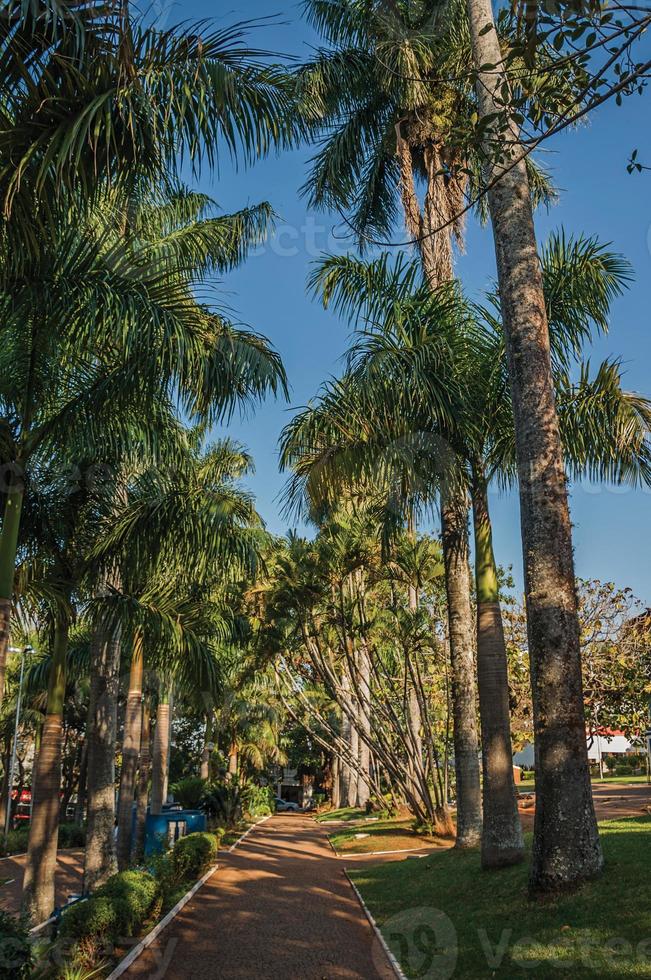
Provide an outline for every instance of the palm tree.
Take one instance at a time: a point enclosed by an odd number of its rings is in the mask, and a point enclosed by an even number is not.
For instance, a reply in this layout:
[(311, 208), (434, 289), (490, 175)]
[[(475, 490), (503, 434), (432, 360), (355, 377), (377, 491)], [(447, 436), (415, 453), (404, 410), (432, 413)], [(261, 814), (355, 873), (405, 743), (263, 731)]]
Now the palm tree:
[(13, 0), (5, 5), (0, 33), (0, 102), (4, 110), (0, 147), (0, 194), (5, 214), (14, 215), (10, 227), (27, 239), (35, 199), (47, 205), (72, 189), (92, 201), (108, 181), (130, 188), (143, 176), (150, 184), (178, 176), (185, 161), (198, 169), (203, 161), (213, 165), (223, 147), (236, 158), (254, 160), (274, 147), (290, 144), (297, 130), (288, 75), (264, 52), (248, 45), (249, 26), (245, 22), (215, 30), (208, 22), (188, 23), (161, 30), (131, 15), (128, 3), (106, 4), (98, 2), (61, 4), (52, 0), (37, 0), (28, 4)]
[[(459, 136), (476, 110), (476, 98), (466, 70), (471, 51), (464, 5), (455, 1), (442, 12), (440, 4), (432, 0), (416, 5), (402, 2), (386, 3), (370, 0), (308, 0), (304, 5), (308, 20), (322, 36), (327, 45), (297, 71), (298, 99), (310, 134), (318, 146), (304, 190), (311, 204), (343, 212), (350, 231), (362, 250), (391, 235), (401, 210), (410, 235), (418, 244), (426, 276), (433, 287), (453, 277), (453, 243), (463, 246), (463, 216), (459, 216), (466, 194), (472, 200), (482, 180), (481, 155), (468, 139), (462, 144)], [(530, 172), (536, 200), (548, 200), (554, 193), (545, 174), (531, 162)], [(499, 22), (505, 40), (513, 37), (513, 24), (507, 16)], [(548, 62), (551, 53), (542, 45), (538, 57)], [(567, 72), (564, 83), (557, 83), (559, 91), (570, 84)], [(421, 185), (425, 191), (422, 205), (418, 195)]]
[(555, 403), (548, 322), (531, 203), (529, 180), (517, 123), (512, 115), (511, 88), (507, 74), (500, 68), (503, 58), (490, 0), (468, 0), (467, 6), (477, 80), (478, 116), (482, 119), (487, 195), (494, 235), (515, 427), (536, 744), (537, 799), (530, 885), (535, 894), (570, 888), (600, 873), (603, 862), (592, 796), (584, 726), (580, 639), (570, 518), (560, 425)]
[[(162, 643), (173, 644), (175, 659), (189, 667), (188, 645), (193, 635), (185, 620), (197, 613), (193, 591), (203, 582), (250, 572), (255, 566), (261, 542), (261, 524), (250, 497), (233, 482), (251, 462), (239, 446), (227, 441), (201, 455), (192, 447), (171, 474), (151, 469), (140, 474), (130, 483), (124, 507), (110, 517), (95, 550), (97, 557), (120, 555), (122, 598), (115, 601), (131, 612), (129, 631), (133, 638), (124, 733), (118, 828), (118, 865), (127, 867), (131, 854), (131, 813), (140, 747), (142, 680), (148, 646), (152, 646), (149, 659), (152, 666), (156, 665), (156, 651)], [(228, 627), (224, 609), (216, 606), (224, 636)]]
[[(433, 342), (441, 339), (441, 314), (420, 292), (415, 267), (396, 263), (400, 284), (386, 275), (386, 260), (368, 264), (340, 258), (325, 261), (316, 277), (326, 301), (353, 311), (361, 308), (372, 322), (351, 351), (352, 373), (348, 381), (326, 390), (317, 408), (309, 409), (286, 430), (283, 457), (293, 465), (312, 494), (332, 493), (354, 474), (388, 483), (390, 492), (405, 494), (405, 463), (412, 479), (426, 489), (449, 461), (450, 449), (463, 460), (473, 497), (478, 614), (478, 656), (484, 766), (484, 807), (483, 860), (486, 867), (509, 863), (522, 856), (522, 837), (512, 773), (506, 656), (499, 605), (498, 576), (493, 554), (486, 488), (494, 475), (515, 475), (512, 419), (500, 319), (484, 310), (485, 327), (458, 317), (457, 331), (467, 324), (467, 350), (459, 349), (456, 366), (439, 355), (437, 363), (430, 358)], [(553, 239), (544, 255), (543, 271), (557, 366), (557, 397), (567, 423), (566, 451), (579, 470), (590, 466), (615, 479), (648, 480), (648, 407), (645, 400), (623, 392), (617, 366), (606, 362), (592, 379), (584, 366), (579, 386), (571, 383), (566, 369), (594, 328), (606, 329), (609, 306), (628, 276), (628, 266), (593, 240), (566, 241), (562, 235)], [(462, 392), (453, 426), (446, 430), (437, 395), (447, 376)], [(589, 426), (590, 438), (580, 439), (571, 415), (584, 419), (586, 404), (592, 404), (603, 429)], [(437, 448), (443, 464), (428, 473), (423, 451)], [(430, 412), (418, 396), (433, 384), (434, 371), (439, 372)], [(445, 440), (444, 450), (432, 438), (432, 423)], [(372, 321), (371, 308), (383, 317), (379, 325)], [(404, 304), (401, 318), (396, 311), (397, 302)]]

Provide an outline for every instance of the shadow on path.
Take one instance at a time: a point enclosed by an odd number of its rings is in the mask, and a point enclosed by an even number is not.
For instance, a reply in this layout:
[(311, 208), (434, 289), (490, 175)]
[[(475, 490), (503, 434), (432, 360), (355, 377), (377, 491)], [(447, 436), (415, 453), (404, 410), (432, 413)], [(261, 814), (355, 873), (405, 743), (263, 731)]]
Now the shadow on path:
[(219, 869), (158, 939), (128, 970), (125, 977), (155, 980), (273, 980), (393, 980), (394, 974), (343, 872), (342, 862), (336, 859), (327, 842), (325, 831), (311, 819), (298, 815), (277, 815), (256, 829), (232, 854), (219, 855)]

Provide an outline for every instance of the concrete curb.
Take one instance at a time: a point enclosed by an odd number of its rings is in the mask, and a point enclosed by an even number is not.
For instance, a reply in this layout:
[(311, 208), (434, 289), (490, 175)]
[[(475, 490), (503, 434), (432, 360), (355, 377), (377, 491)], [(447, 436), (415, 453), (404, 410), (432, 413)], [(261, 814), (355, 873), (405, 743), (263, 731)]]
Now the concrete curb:
[(210, 869), (194, 885), (151, 931), (127, 954), (105, 980), (117, 980), (133, 963), (142, 953), (161, 933), (179, 913), (201, 887), (218, 869), (220, 865), (216, 864)]
[(374, 918), (365, 903), (359, 891), (345, 868), (344, 873), (376, 937), (380, 943), (384, 951), (388, 961), (395, 974), (397, 980), (408, 980), (394, 955), (388, 946)]
[(427, 850), (425, 848), (401, 849), (369, 852), (334, 852), (339, 859), (358, 859), (367, 857), (378, 856), (393, 854), (403, 854), (407, 853), (422, 854), (424, 857), (431, 853), (435, 853), (438, 850), (445, 850), (445, 848), (434, 848)]

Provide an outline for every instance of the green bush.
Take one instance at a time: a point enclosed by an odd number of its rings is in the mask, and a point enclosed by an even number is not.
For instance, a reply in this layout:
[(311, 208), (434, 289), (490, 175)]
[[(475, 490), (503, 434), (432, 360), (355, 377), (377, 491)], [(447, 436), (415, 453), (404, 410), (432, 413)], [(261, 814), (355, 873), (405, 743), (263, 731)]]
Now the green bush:
[(15, 830), (10, 830), (7, 836), (7, 843), (5, 848), (4, 839), (0, 840), (0, 856), (5, 856), (26, 853), (28, 843), (29, 831), (29, 827), (21, 827)]
[(4, 910), (0, 910), (0, 980), (25, 980), (32, 975), (33, 959), (32, 950), (27, 923), (23, 919), (13, 915)]
[(178, 840), (174, 847), (171, 857), (178, 880), (195, 880), (201, 877), (215, 862), (218, 851), (218, 841), (214, 834), (205, 832), (191, 834)]
[(79, 848), (84, 846), (86, 841), (86, 831), (85, 826), (74, 823), (62, 823), (59, 828), (58, 844), (59, 848)]
[(269, 786), (259, 786), (252, 784), (247, 784), (242, 790), (241, 795), (244, 808), (251, 817), (258, 817), (267, 816), (275, 811), (274, 794), (273, 789)]
[(179, 803), (186, 809), (197, 809), (203, 799), (207, 784), (207, 781), (199, 777), (188, 777), (173, 784), (171, 788), (173, 792), (175, 801)]
[(228, 782), (215, 782), (207, 787), (201, 803), (201, 809), (213, 820), (230, 827), (234, 826), (242, 817), (242, 802), (239, 784), (236, 779)]
[(98, 937), (111, 940), (136, 935), (152, 910), (160, 892), (158, 883), (152, 875), (144, 871), (126, 871), (113, 876), (86, 901), (73, 905), (63, 914), (59, 933), (64, 937), (75, 939)]
[(88, 937), (102, 937), (107, 940), (117, 938), (119, 931), (117, 927), (118, 914), (113, 899), (102, 895), (97, 893), (87, 900), (76, 903), (66, 910), (62, 916), (59, 931), (61, 937), (73, 939), (80, 939)]

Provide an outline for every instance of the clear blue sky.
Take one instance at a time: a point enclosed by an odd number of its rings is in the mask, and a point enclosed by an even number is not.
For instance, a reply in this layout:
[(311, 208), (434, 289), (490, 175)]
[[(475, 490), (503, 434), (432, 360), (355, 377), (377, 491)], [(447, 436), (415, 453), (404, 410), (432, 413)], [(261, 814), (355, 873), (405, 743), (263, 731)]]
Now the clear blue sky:
[[(314, 304), (305, 294), (305, 278), (316, 251), (341, 249), (341, 244), (329, 238), (336, 219), (309, 213), (299, 194), (310, 152), (309, 148), (262, 161), (251, 169), (235, 173), (225, 155), (218, 175), (204, 174), (199, 184), (227, 210), (268, 199), (280, 217), (277, 237), (224, 282), (225, 299), (243, 321), (269, 336), (283, 357), (292, 388), (291, 405), (267, 401), (250, 419), (230, 425), (231, 434), (246, 443), (255, 456), (257, 472), (250, 482), (270, 531), (285, 531), (277, 497), (284, 483), (277, 466), (277, 439), (294, 406), (303, 406), (328, 376), (339, 373), (349, 328)], [(544, 160), (561, 192), (561, 202), (548, 213), (539, 214), (537, 224), (540, 239), (562, 224), (568, 232), (594, 234), (624, 254), (633, 264), (637, 280), (613, 309), (610, 334), (596, 344), (592, 358), (595, 363), (610, 354), (623, 358), (627, 387), (651, 396), (651, 173), (629, 176), (625, 168), (632, 149), (638, 147), (641, 161), (651, 164), (651, 93), (629, 98), (620, 109), (611, 103), (594, 115), (590, 123), (549, 143)], [(577, 573), (631, 587), (644, 602), (651, 605), (651, 490), (573, 485), (572, 502)], [(240, 0), (236, 7), (196, 0), (180, 5), (161, 1), (160, 24), (196, 18), (215, 18), (220, 25), (278, 13), (280, 24), (263, 26), (254, 33), (256, 46), (306, 58), (317, 39), (300, 18), (300, 4), (255, 0)], [(492, 506), (496, 529), (496, 557), (502, 565), (513, 565), (517, 585), (521, 586), (521, 553), (517, 496), (493, 494)], [(491, 232), (469, 222), (466, 252), (456, 268), (470, 294), (477, 294), (495, 274)]]

